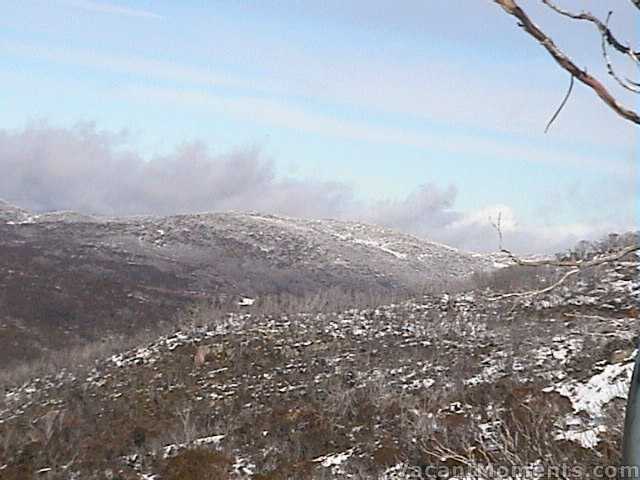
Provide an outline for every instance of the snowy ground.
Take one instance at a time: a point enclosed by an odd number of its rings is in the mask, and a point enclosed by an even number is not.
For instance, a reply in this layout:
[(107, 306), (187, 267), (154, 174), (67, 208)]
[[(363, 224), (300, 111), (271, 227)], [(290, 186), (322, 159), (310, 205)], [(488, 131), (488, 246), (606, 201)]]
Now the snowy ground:
[[(164, 467), (180, 460), (182, 454), (201, 447), (221, 453), (227, 478), (395, 478), (426, 463), (458, 461), (473, 450), (493, 459), (504, 445), (512, 428), (532, 436), (533, 425), (545, 425), (544, 431), (535, 433), (538, 442), (549, 442), (552, 454), (603, 462), (616, 445), (639, 325), (636, 313), (639, 291), (636, 273), (624, 267), (601, 271), (601, 278), (580, 280), (541, 297), (491, 301), (492, 291), (431, 296), (364, 310), (353, 309), (337, 313), (253, 316), (253, 298), (242, 299), (242, 312), (212, 320), (208, 325), (167, 335), (147, 345), (112, 356), (85, 373), (60, 372), (56, 377), (40, 378), (6, 392), (0, 404), (0, 432), (43, 442), (39, 425), (57, 411), (45, 446), (57, 455), (35, 455), (34, 468), (43, 469), (43, 478), (74, 478), (70, 472), (117, 472), (123, 478), (160, 478)], [(6, 451), (0, 458), (0, 468), (13, 468), (30, 443), (17, 441), (15, 452)], [(194, 351), (207, 345), (209, 353), (203, 366), (194, 365)], [(533, 449), (521, 458), (531, 465), (547, 460)], [(73, 458), (79, 444), (88, 453)]]

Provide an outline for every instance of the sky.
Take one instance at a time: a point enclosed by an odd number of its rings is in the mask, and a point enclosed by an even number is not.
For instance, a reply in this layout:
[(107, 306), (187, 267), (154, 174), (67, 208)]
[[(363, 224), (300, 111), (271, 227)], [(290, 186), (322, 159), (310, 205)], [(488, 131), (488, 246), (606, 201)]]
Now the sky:
[[(37, 210), (69, 209), (101, 214), (176, 213), (195, 211), (248, 210), (296, 216), (328, 217), (377, 223), (472, 251), (496, 250), (498, 241), (490, 222), (500, 214), (506, 247), (525, 253), (558, 251), (582, 239), (638, 228), (639, 130), (610, 111), (592, 92), (579, 83), (547, 135), (543, 129), (565, 94), (570, 77), (491, 0), (303, 0), (154, 0), (9, 0), (3, 3), (0, 44), (0, 198)], [(619, 88), (607, 75), (600, 51), (600, 37), (592, 25), (564, 19), (535, 0), (520, 0), (522, 6), (576, 61), (605, 82), (622, 102), (638, 110), (638, 97)], [(640, 14), (628, 1), (558, 0), (559, 5), (577, 11), (588, 9), (604, 18), (612, 7), (611, 25), (623, 41), (640, 45)], [(622, 58), (613, 56), (617, 71), (632, 78), (638, 72)]]

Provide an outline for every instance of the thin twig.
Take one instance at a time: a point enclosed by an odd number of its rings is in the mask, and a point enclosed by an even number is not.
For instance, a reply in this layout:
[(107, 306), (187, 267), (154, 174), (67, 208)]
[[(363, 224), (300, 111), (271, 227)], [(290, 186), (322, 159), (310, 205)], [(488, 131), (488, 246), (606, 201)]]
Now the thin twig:
[[(607, 46), (606, 36), (603, 32), (601, 44), (602, 52), (609, 75), (613, 77), (617, 82), (621, 86), (626, 89), (634, 93), (640, 93), (640, 89), (635, 82), (629, 82), (622, 79), (618, 76), (614, 70), (613, 66), (608, 55)], [(611, 11), (607, 14), (606, 24), (607, 28), (611, 16), (613, 12)]]
[(542, 289), (523, 292), (517, 292), (500, 295), (488, 299), (492, 301), (515, 297), (528, 297), (546, 293), (556, 288), (562, 284), (570, 277), (581, 271), (606, 263), (615, 262), (632, 253), (640, 250), (640, 245), (635, 244), (624, 248), (612, 254), (594, 258), (587, 261), (583, 260), (571, 261), (543, 260), (534, 261), (522, 260), (506, 249), (500, 250), (504, 253), (519, 266), (534, 267), (546, 266), (561, 267), (571, 267), (572, 269), (566, 272), (557, 282)]
[(640, 51), (636, 51), (629, 46), (621, 43), (613, 34), (609, 28), (608, 23), (602, 21), (589, 12), (582, 12), (579, 14), (573, 13), (559, 7), (549, 0), (542, 0), (543, 3), (553, 10), (561, 15), (568, 17), (572, 19), (586, 21), (590, 22), (596, 26), (605, 40), (619, 52), (630, 57), (634, 62), (639, 63)]
[(576, 268), (566, 272), (560, 279), (551, 285), (539, 290), (535, 290), (522, 292), (514, 292), (501, 295), (489, 298), (490, 301), (502, 300), (503, 299), (515, 297), (529, 297), (547, 293), (552, 290), (563, 284), (568, 278), (580, 272), (582, 269)]
[(560, 105), (549, 121), (544, 131), (545, 135), (553, 123), (564, 107), (568, 100), (571, 94), (573, 88), (574, 82), (574, 77), (575, 76), (571, 75), (570, 80), (570, 84), (567, 92), (565, 96)]
[(497, 222), (494, 222), (492, 218), (490, 216), (489, 219), (490, 223), (495, 230), (497, 231), (499, 239), (499, 250), (503, 250), (503, 235), (501, 225), (501, 213), (503, 212), (498, 212)]
[(546, 260), (524, 260), (514, 255), (511, 251), (504, 249), (500, 251), (506, 254), (516, 265), (531, 267), (549, 266), (558, 267), (575, 267), (581, 269), (589, 268), (606, 263), (617, 261), (634, 252), (640, 250), (640, 245), (634, 244), (621, 249), (608, 255), (597, 257), (587, 261), (583, 260), (570, 261)]

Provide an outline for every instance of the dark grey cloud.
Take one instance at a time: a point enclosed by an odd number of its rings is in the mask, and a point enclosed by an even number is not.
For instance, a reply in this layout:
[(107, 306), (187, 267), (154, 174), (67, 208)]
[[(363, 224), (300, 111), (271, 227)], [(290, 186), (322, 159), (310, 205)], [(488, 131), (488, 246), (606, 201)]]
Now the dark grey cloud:
[[(350, 184), (276, 177), (274, 163), (255, 149), (242, 149), (216, 156), (202, 143), (184, 144), (169, 154), (146, 159), (126, 147), (127, 134), (101, 131), (92, 124), (82, 124), (72, 128), (57, 128), (44, 123), (35, 123), (16, 131), (0, 130), (0, 197), (20, 206), (37, 211), (70, 210), (100, 215), (167, 214), (213, 211), (253, 211), (303, 217), (357, 220), (378, 224), (470, 250), (488, 251), (497, 249), (497, 236), (484, 213), (468, 214), (455, 209), (457, 190), (452, 186), (442, 188), (434, 184), (424, 184), (400, 200), (358, 201)], [(519, 227), (512, 222), (504, 229), (510, 247), (523, 252), (555, 251), (580, 239), (574, 231), (549, 233)]]
[(454, 206), (457, 194), (457, 189), (453, 185), (443, 189), (434, 184), (424, 184), (408, 194), (405, 198), (398, 200), (383, 200), (376, 204), (369, 219), (374, 223), (382, 224), (398, 230), (427, 235), (444, 228), (461, 219), (462, 215), (454, 210)]
[(53, 127), (45, 123), (36, 123), (18, 131), (0, 131), (0, 196), (21, 206), (38, 211), (73, 210), (102, 215), (131, 214), (164, 214), (230, 210), (259, 210), (291, 215), (341, 217), (354, 208), (353, 190), (348, 186), (340, 183), (276, 178), (273, 162), (265, 158), (255, 149), (241, 149), (222, 155), (213, 155), (203, 143), (183, 144), (170, 154), (158, 156), (148, 160), (126, 148), (126, 134), (98, 131), (93, 124), (83, 124), (69, 129)]

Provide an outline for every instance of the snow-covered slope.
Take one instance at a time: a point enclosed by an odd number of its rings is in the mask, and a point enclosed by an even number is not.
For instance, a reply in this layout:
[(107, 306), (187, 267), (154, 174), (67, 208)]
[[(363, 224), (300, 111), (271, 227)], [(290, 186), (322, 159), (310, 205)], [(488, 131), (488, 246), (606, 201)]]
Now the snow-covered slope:
[(30, 219), (32, 215), (26, 210), (20, 208), (0, 199), (0, 223), (17, 223), (26, 222)]
[[(396, 479), (425, 478), (426, 467), (486, 469), (481, 478), (489, 478), (487, 469), (517, 463), (520, 468), (574, 467), (616, 465), (624, 403), (637, 339), (640, 286), (634, 266), (603, 267), (542, 296), (494, 300), (495, 291), (476, 291), (447, 295), (431, 295), (377, 307), (336, 312), (265, 315), (258, 313), (259, 302), (246, 306), (246, 310), (217, 318), (199, 317), (205, 324), (178, 331), (100, 361), (86, 371), (65, 371), (9, 389), (0, 403), (0, 435), (15, 432), (3, 454), (0, 449), (0, 472), (16, 472), (25, 462), (36, 469), (73, 478), (89, 478), (92, 473), (110, 471), (114, 478), (149, 479)], [(39, 427), (54, 418), (49, 436), (40, 436)], [(199, 350), (208, 352), (202, 362), (194, 361)], [(521, 470), (511, 478), (532, 478)]]
[(371, 225), (327, 220), (307, 220), (256, 214), (234, 213), (184, 215), (160, 217), (99, 218), (68, 212), (36, 214), (2, 203), (0, 207), (0, 290), (6, 300), (0, 304), (0, 339), (7, 347), (0, 352), (0, 362), (16, 362), (38, 356), (42, 350), (57, 349), (95, 339), (106, 332), (127, 333), (170, 319), (187, 304), (224, 295), (262, 296), (284, 293), (299, 295), (332, 289), (343, 293), (356, 292), (371, 295), (407, 294), (429, 289), (445, 288), (447, 282), (468, 277), (472, 272), (493, 267), (490, 259)]

